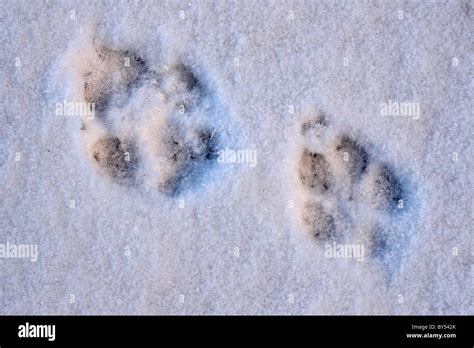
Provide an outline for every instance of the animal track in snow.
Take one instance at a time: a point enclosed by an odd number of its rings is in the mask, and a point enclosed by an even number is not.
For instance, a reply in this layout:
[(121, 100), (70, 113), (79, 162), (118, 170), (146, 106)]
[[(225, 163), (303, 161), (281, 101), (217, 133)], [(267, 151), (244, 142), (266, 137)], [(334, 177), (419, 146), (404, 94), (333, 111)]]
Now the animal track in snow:
[(204, 82), (195, 72), (195, 68), (176, 58), (171, 63), (150, 65), (142, 57), (130, 50), (121, 50), (91, 43), (86, 55), (76, 67), (82, 88), (80, 98), (95, 111), (95, 117), (82, 117), (81, 126), (91, 162), (98, 173), (120, 184), (152, 187), (168, 195), (174, 195), (180, 192), (205, 170), (205, 163), (216, 159), (216, 149), (218, 136), (216, 130), (207, 125), (205, 115), (207, 111), (202, 102), (208, 91)]
[[(388, 163), (374, 156), (358, 138), (333, 129), (325, 116), (320, 114), (302, 123), (300, 129), (301, 145), (296, 156), (296, 179), (300, 194), (299, 215), (303, 228), (318, 241), (347, 241), (354, 237), (355, 228), (363, 233), (356, 238), (362, 240), (368, 250), (368, 254), (374, 257), (382, 256), (390, 246), (389, 241), (393, 239), (377, 222), (387, 221), (404, 209), (404, 192), (398, 176)], [(362, 212), (365, 218), (359, 217)]]

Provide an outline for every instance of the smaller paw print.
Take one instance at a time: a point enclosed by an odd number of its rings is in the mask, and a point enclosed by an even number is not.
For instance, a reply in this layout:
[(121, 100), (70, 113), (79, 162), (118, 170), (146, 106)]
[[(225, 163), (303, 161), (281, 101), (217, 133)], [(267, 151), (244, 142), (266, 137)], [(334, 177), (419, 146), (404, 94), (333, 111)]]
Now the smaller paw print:
[(389, 247), (390, 237), (384, 229), (379, 226), (378, 221), (389, 221), (404, 208), (404, 191), (398, 175), (387, 162), (375, 157), (358, 138), (332, 128), (326, 116), (320, 114), (302, 123), (300, 128), (301, 144), (296, 163), (296, 180), (300, 198), (299, 215), (304, 230), (318, 241), (347, 241), (353, 239), (362, 240), (371, 255), (375, 257), (382, 256)]

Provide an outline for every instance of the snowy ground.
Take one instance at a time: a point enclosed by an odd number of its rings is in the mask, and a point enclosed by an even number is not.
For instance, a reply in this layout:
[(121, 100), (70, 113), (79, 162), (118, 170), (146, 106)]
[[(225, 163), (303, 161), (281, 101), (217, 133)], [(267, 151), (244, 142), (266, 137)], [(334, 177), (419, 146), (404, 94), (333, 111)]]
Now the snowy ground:
[[(2, 1), (0, 12), (1, 48), (0, 209), (0, 314), (473, 314), (472, 299), (472, 87), (472, 1), (268, 1), (207, 2), (203, 1)], [(358, 257), (330, 257), (327, 248), (336, 245), (362, 245), (364, 252)], [(97, 103), (94, 118), (79, 109), (68, 115), (66, 102), (78, 107), (89, 101)], [(397, 189), (377, 179), (377, 168), (390, 167), (389, 181), (395, 180)], [(346, 152), (333, 146), (346, 135), (355, 145)], [(29, 245), (30, 258), (15, 257), (13, 250), (20, 245)], [(219, 151), (240, 150), (240, 161)], [(320, 154), (301, 160), (305, 150)], [(341, 163), (338, 150), (350, 157)], [(122, 155), (132, 157), (131, 162), (122, 162)], [(316, 181), (303, 180), (302, 172)], [(316, 213), (321, 205), (326, 213)]]

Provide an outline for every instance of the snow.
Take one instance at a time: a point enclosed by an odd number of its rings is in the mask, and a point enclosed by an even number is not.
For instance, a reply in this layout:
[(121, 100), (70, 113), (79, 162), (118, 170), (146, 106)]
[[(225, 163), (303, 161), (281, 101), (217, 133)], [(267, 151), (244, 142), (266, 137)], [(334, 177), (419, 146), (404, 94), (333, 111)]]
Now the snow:
[[(1, 56), (0, 201), (0, 244), (38, 245), (37, 260), (0, 257), (0, 314), (472, 314), (472, 95), (472, 1), (402, 2), (398, 1), (158, 2), (97, 1), (35, 2), (6, 0), (0, 10)], [(403, 208), (394, 212), (385, 208), (384, 195), (374, 189), (375, 175), (353, 180), (331, 145), (344, 134), (365, 148), (374, 167), (388, 165), (403, 188)], [(307, 202), (320, 202), (332, 214), (339, 244), (365, 244), (363, 261), (345, 257), (325, 257), (325, 241), (312, 237), (302, 218)], [(302, 185), (298, 176), (298, 162), (305, 148), (325, 154), (333, 169), (334, 189), (316, 193)], [(58, 104), (88, 102), (83, 83), (87, 80), (111, 97), (92, 117), (57, 113)], [(106, 161), (94, 161), (95, 143), (103, 137), (116, 137), (133, 145), (131, 154), (137, 165), (117, 164), (110, 143), (101, 152)], [(228, 149), (256, 154), (252, 161), (218, 160), (213, 151)], [(134, 54), (144, 60), (146, 71), (121, 70), (120, 61)], [(126, 184), (103, 169), (103, 163), (132, 171)], [(328, 125), (302, 133), (302, 125), (324, 113)], [(385, 107), (396, 102), (407, 103), (420, 114), (408, 114)], [(113, 58), (101, 62), (97, 48), (105, 47)], [(386, 245), (377, 257), (374, 247), (379, 236)], [(171, 177), (177, 189), (160, 189)], [(209, 130), (216, 144), (205, 140)]]

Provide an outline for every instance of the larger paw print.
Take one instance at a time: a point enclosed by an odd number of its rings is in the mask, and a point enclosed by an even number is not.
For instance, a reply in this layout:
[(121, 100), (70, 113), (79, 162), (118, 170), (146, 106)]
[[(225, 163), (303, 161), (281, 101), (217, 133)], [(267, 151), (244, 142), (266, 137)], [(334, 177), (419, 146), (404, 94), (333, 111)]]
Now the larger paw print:
[[(299, 130), (302, 141), (302, 146), (297, 154), (296, 179), (300, 194), (299, 211), (300, 220), (306, 232), (318, 241), (346, 241), (356, 238), (361, 239), (373, 257), (382, 256), (390, 246), (388, 241), (392, 239), (377, 222), (387, 221), (405, 209), (404, 189), (397, 174), (387, 162), (375, 157), (356, 137), (330, 128), (330, 123), (322, 113), (302, 123)], [(362, 231), (362, 236), (355, 234)]]
[[(203, 114), (202, 101), (207, 92), (205, 84), (195, 73), (192, 67), (179, 60), (165, 65), (155, 65), (154, 70), (137, 54), (129, 50), (116, 50), (102, 44), (94, 45), (88, 58), (88, 64), (79, 69), (82, 82), (82, 99), (95, 113), (95, 118), (83, 117), (81, 128), (86, 139), (90, 160), (97, 173), (119, 184), (153, 186), (154, 189), (169, 195), (178, 194), (194, 180), (205, 169), (205, 163), (216, 159), (217, 131), (209, 127)], [(141, 132), (140, 128), (152, 134), (146, 138)]]

